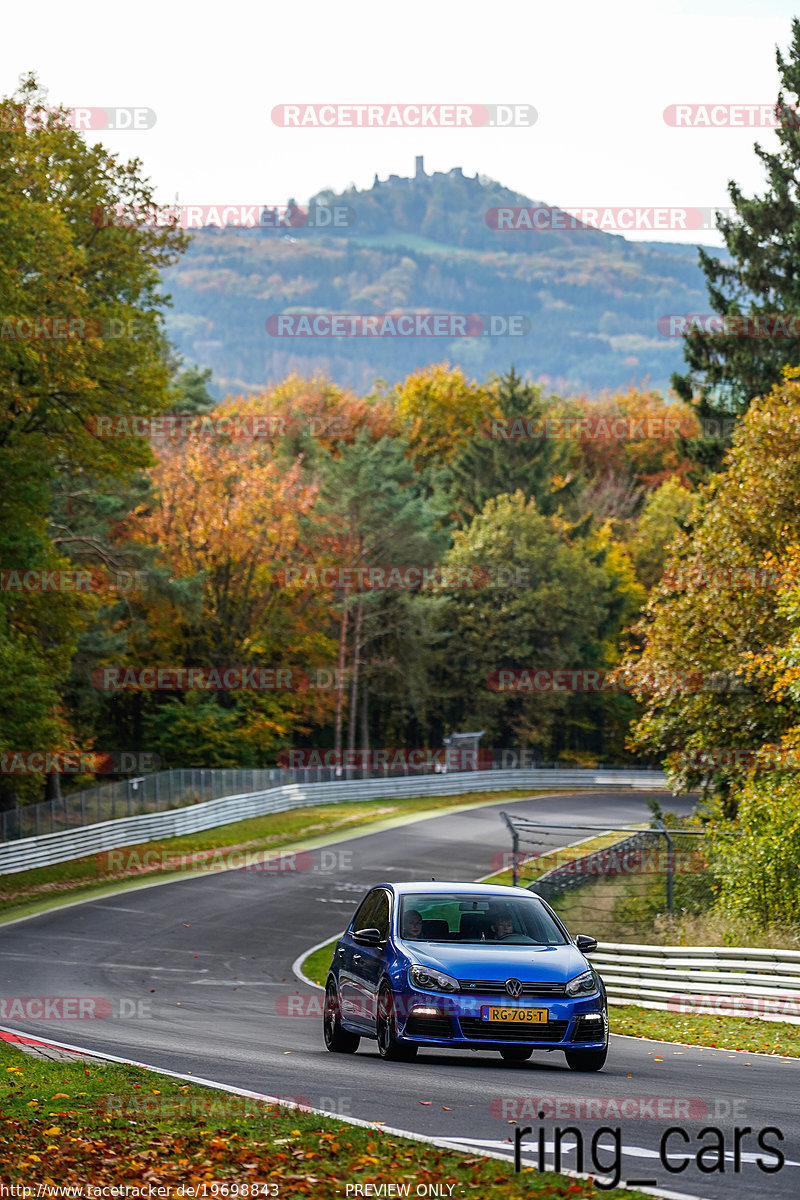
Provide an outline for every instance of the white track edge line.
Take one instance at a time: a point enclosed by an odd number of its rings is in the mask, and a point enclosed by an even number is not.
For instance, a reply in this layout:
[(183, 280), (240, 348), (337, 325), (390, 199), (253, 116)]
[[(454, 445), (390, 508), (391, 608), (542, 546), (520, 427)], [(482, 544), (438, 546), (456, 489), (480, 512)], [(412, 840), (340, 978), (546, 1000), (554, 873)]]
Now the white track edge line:
[[(0, 1032), (7, 1032), (21, 1038), (87, 1055), (105, 1061), (134, 1066), (173, 1078), (244, 1097), (284, 1106), (293, 1110), (308, 1112), (354, 1126), (369, 1129), (444, 1149), (456, 1154), (478, 1153), (482, 1157), (492, 1158), (507, 1164), (509, 1160), (509, 1155), (476, 1147), (472, 1152), (466, 1147), (458, 1150), (448, 1139), (431, 1137), (374, 1122), (313, 1108), (277, 1097), (199, 1077), (176, 1072), (137, 1061), (99, 1052), (65, 1043), (42, 1038), (0, 1025)], [(691, 1194), (645, 1188), (637, 1188), (645, 1194), (659, 1197), (663, 1200), (708, 1200)], [(557, 1173), (573, 1178), (590, 1180), (597, 1176), (565, 1169)], [(632, 1190), (620, 1185), (616, 1185), (624, 1190)]]

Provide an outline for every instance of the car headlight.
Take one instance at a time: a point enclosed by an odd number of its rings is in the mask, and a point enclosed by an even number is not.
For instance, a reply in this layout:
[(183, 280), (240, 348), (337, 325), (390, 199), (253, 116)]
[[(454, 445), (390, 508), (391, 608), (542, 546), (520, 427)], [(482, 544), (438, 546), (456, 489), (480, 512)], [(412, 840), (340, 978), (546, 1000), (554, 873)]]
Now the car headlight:
[(566, 986), (566, 994), (571, 997), (592, 994), (596, 991), (598, 986), (594, 973), (590, 970), (585, 972), (569, 981)]
[(418, 989), (428, 991), (455, 992), (460, 990), (460, 984), (458, 980), (445, 973), (432, 968), (416, 965), (412, 965), (409, 970), (409, 978), (411, 986)]

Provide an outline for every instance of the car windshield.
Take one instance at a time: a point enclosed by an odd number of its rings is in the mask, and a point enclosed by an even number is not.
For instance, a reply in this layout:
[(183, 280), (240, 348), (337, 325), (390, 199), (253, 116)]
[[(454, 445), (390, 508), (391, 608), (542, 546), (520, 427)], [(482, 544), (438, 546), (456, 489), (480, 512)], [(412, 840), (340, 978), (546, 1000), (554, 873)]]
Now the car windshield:
[(534, 896), (502, 897), (439, 892), (406, 894), (401, 897), (398, 918), (398, 933), (404, 940), (449, 943), (473, 943), (559, 945), (566, 944), (567, 939), (545, 908)]

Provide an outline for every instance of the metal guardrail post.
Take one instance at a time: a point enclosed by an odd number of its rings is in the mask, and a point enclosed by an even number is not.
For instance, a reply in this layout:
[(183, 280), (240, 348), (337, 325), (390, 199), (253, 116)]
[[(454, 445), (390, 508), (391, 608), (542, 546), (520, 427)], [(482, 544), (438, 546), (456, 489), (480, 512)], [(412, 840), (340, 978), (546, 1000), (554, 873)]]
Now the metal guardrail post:
[(519, 874), (518, 866), (519, 844), (519, 835), (517, 830), (507, 813), (503, 811), (500, 815), (508, 827), (512, 837), (512, 879), (514, 887), (518, 886)]
[(674, 843), (663, 821), (659, 820), (654, 823), (654, 830), (665, 838), (667, 847), (666, 856), (666, 908), (669, 915), (673, 915), (674, 903)]

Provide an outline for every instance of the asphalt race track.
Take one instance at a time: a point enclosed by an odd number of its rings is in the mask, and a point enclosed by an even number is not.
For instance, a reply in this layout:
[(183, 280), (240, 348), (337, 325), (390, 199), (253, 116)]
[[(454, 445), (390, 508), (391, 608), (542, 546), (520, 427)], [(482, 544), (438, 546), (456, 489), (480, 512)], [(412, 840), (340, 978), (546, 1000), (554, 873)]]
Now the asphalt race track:
[[(576, 1126), (583, 1138), (584, 1163), (580, 1166), (574, 1134), (561, 1133), (563, 1166), (605, 1176), (650, 1186), (674, 1193), (715, 1199), (800, 1196), (800, 1062), (750, 1054), (614, 1038), (605, 1070), (589, 1075), (569, 1071), (561, 1054), (535, 1054), (528, 1063), (507, 1066), (496, 1053), (422, 1052), (414, 1063), (383, 1063), (373, 1041), (363, 1041), (356, 1056), (327, 1054), (321, 1037), (321, 993), (297, 982), (291, 964), (306, 949), (340, 933), (367, 888), (383, 879), (473, 880), (497, 869), (491, 855), (510, 850), (510, 837), (498, 814), (505, 807), (542, 819), (625, 825), (649, 819), (644, 793), (598, 792), (508, 801), (356, 836), (296, 860), (303, 870), (240, 870), (189, 877), (161, 886), (133, 889), (0, 927), (1, 996), (6, 997), (95, 997), (93, 1018), (0, 1022), (19, 1031), (210, 1079), (405, 1130), (452, 1140), (454, 1146), (513, 1152), (514, 1118), (533, 1129), (523, 1143), (523, 1164), (539, 1166), (539, 1135), (550, 1168), (554, 1131)], [(659, 1140), (670, 1125), (679, 1129), (668, 1141), (667, 1165), (685, 1169), (671, 1174), (660, 1156)], [(787, 1161), (769, 1174), (755, 1162), (774, 1169), (778, 1145)], [(706, 1173), (698, 1170), (694, 1156), (705, 1146)], [(668, 806), (686, 812), (689, 802), (668, 800)], [(553, 846), (576, 839), (558, 834)]]

